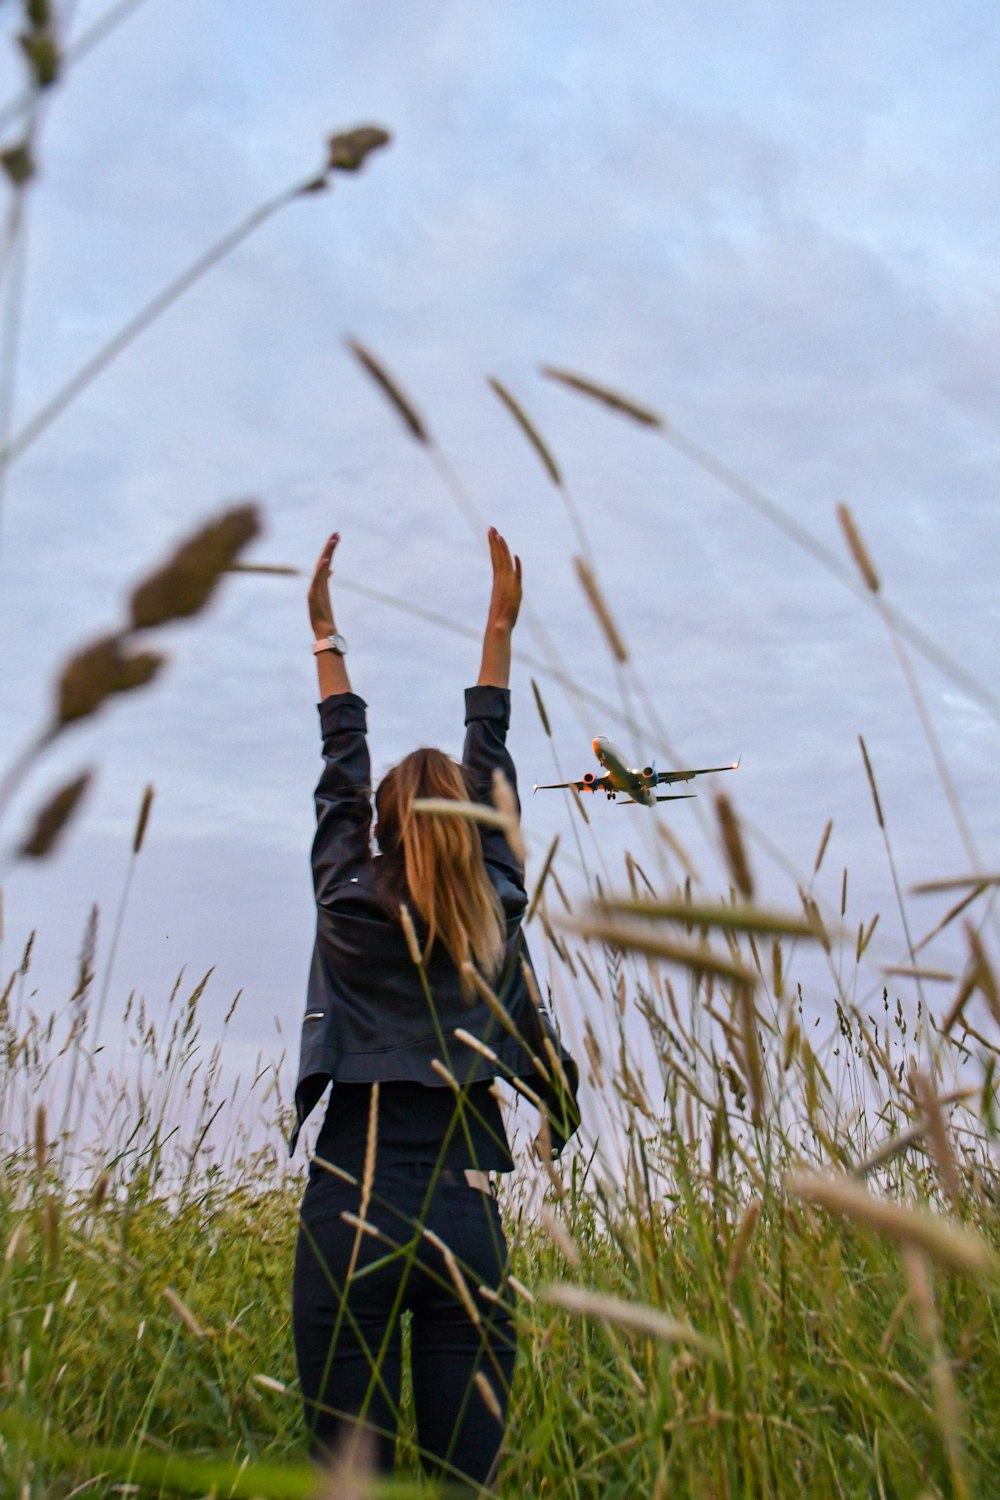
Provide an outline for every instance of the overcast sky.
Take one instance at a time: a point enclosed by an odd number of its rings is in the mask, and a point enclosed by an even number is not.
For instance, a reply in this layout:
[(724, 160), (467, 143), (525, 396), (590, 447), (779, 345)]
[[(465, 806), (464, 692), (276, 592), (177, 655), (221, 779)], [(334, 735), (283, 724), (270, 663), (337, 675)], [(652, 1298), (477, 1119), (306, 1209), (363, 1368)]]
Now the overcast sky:
[[(258, 496), (268, 527), (252, 556), (308, 570), (328, 530), (342, 531), (333, 589), (355, 689), (367, 699), (376, 772), (420, 742), (461, 747), (463, 687), (476, 677), (476, 643), (344, 588), (362, 583), (478, 630), (488, 595), (488, 557), (455, 496), (505, 532), (524, 561), (527, 599), (582, 688), (620, 704), (613, 665), (571, 567), (579, 545), (564, 502), (485, 382), (495, 374), (524, 402), (560, 461), (641, 684), (684, 762), (744, 762), (725, 790), (806, 879), (827, 818), (835, 825), (819, 889), (833, 908), (849, 866), (848, 927), (882, 912), (876, 964), (904, 957), (889, 873), (857, 745), (863, 733), (873, 760), (903, 886), (970, 868), (885, 626), (814, 561), (663, 438), (541, 379), (540, 364), (565, 365), (632, 394), (753, 483), (846, 559), (834, 507), (849, 503), (883, 576), (886, 596), (996, 694), (998, 321), (996, 89), (1000, 16), (986, 3), (681, 4), (512, 3), (499, 7), (386, 0), (380, 6), (146, 0), (48, 99), (22, 245), (25, 273), (14, 431), (148, 298), (257, 204), (319, 167), (329, 131), (373, 120), (394, 136), (359, 176), (284, 209), (163, 317), (10, 469), (0, 532), (4, 763), (44, 717), (57, 662), (117, 619), (129, 586), (187, 530), (234, 497)], [(5, 969), (36, 925), (35, 1008), (60, 1010), (74, 984), (74, 954), (92, 900), (102, 905), (105, 949), (144, 784), (158, 793), (132, 896), (108, 1014), (135, 988), (161, 1005), (181, 963), (195, 976), (216, 965), (204, 1011), (210, 1036), (239, 988), (233, 1057), (297, 1042), (312, 928), (308, 854), (318, 740), (303, 579), (233, 577), (207, 616), (170, 634), (173, 662), (161, 681), (67, 738), (7, 816), (8, 845), (59, 778), (94, 763), (100, 781), (57, 858), (7, 879)], [(917, 656), (916, 670), (986, 868), (997, 868), (996, 719)], [(596, 803), (583, 852), (619, 883), (625, 846), (657, 867), (653, 819), (667, 819), (716, 890), (720, 869), (708, 845), (713, 786), (701, 782), (699, 800), (648, 812)], [(563, 831), (563, 883), (581, 890), (569, 804), (530, 785), (558, 777), (523, 668), (515, 670), (512, 737), (535, 870), (554, 832)], [(589, 740), (603, 732), (644, 756), (658, 749), (540, 677), (565, 774), (595, 769)], [(454, 479), (410, 438), (343, 346), (352, 333), (388, 362), (423, 414)], [(766, 898), (795, 906), (794, 880), (754, 844), (752, 860)], [(944, 909), (924, 896), (910, 903), (915, 937)], [(963, 961), (959, 933), (934, 951), (945, 967)], [(18, 91), (21, 60), (10, 47), (3, 93)], [(827, 1006), (833, 985), (817, 979), (811, 1000)], [(102, 10), (81, 0), (77, 33)], [(542, 656), (525, 620), (517, 644)]]

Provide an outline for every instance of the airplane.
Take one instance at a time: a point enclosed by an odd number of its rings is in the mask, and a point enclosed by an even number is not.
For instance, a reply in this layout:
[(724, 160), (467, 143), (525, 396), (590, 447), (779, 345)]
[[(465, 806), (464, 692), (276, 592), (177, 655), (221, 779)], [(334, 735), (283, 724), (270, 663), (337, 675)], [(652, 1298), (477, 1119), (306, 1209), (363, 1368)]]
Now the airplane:
[(598, 736), (592, 742), (594, 752), (605, 773), (600, 777), (591, 772), (585, 773), (582, 780), (555, 784), (535, 784), (533, 791), (541, 789), (573, 789), (580, 793), (604, 791), (610, 801), (615, 801), (618, 793), (625, 793), (631, 802), (648, 806), (667, 800), (684, 800), (697, 794), (679, 794), (655, 795), (653, 790), (658, 784), (684, 782), (702, 774), (738, 769), (740, 761), (721, 766), (679, 771), (656, 771), (654, 763), (640, 770), (628, 768), (622, 754), (606, 737)]

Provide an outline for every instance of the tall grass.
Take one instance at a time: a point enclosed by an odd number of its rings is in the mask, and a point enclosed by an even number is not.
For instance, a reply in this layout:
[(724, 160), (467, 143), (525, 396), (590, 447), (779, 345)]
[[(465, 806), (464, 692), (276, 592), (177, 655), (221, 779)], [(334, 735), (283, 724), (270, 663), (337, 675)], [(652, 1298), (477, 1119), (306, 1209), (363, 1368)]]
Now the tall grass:
[[(917, 1035), (903, 1005), (888, 995), (867, 1015), (843, 999), (826, 1062), (779, 945), (830, 942), (813, 917), (762, 911), (728, 891), (714, 903), (642, 886), (642, 893), (547, 919), (563, 966), (576, 962), (575, 1001), (584, 1019), (587, 1120), (581, 1148), (556, 1165), (525, 1162), (503, 1190), (521, 1349), (499, 1489), (506, 1495), (986, 1495), (1000, 1476), (997, 1176), (994, 1140), (996, 1046), (979, 1026), (943, 1035), (925, 1013)], [(0, 1009), (0, 1118), (3, 1122), (0, 1472), (5, 1493), (34, 1497), (124, 1493), (310, 1494), (314, 1482), (305, 1464), (289, 1329), (289, 1287), (299, 1185), (283, 1166), (284, 1115), (270, 1074), (241, 1089), (222, 1077), (219, 1048), (204, 1056), (198, 1011), (204, 984), (175, 989), (162, 1027), (133, 1002), (119, 1030), (128, 1038), (116, 1072), (87, 1050), (87, 985), (55, 1023), (38, 1019), (24, 1003), (30, 953), (11, 973)], [(61, 1094), (74, 1050), (91, 1099), (78, 1130)], [(979, 992), (993, 983), (984, 957)]]

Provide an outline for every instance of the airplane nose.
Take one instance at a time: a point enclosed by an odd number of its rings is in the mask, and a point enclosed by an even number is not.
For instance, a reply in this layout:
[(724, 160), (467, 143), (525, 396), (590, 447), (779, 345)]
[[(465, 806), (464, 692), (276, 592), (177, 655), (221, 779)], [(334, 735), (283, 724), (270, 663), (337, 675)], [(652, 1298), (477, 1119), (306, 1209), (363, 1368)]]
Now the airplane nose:
[(599, 753), (599, 738), (595, 737), (592, 741), (592, 747), (596, 757)]

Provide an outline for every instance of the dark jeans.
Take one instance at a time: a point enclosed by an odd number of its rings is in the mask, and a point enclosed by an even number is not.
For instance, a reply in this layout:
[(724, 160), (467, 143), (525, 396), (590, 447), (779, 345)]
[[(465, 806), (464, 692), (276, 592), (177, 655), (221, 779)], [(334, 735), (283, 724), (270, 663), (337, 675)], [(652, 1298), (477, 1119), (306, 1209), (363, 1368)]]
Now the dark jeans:
[[(412, 1164), (383, 1168), (376, 1177), (365, 1221), (378, 1235), (359, 1231), (340, 1216), (359, 1213), (361, 1190), (313, 1168), (302, 1204), (293, 1289), (293, 1324), (301, 1390), (315, 1457), (334, 1448), (344, 1422), (362, 1423), (376, 1432), (378, 1469), (386, 1474), (393, 1469), (402, 1371), (402, 1312), (410, 1311), (412, 1379), (418, 1443), (425, 1469), (453, 1481), (461, 1477), (480, 1485), (490, 1480), (503, 1434), (515, 1354), (515, 1337), (505, 1279), (507, 1249), (495, 1198), (467, 1184), (462, 1173), (441, 1173), (432, 1187), (435, 1168)], [(503, 1305), (482, 1294), (481, 1286), (503, 1297)], [(450, 1261), (425, 1228), (451, 1251)], [(482, 1394), (482, 1379), (487, 1381), (494, 1400)]]

